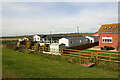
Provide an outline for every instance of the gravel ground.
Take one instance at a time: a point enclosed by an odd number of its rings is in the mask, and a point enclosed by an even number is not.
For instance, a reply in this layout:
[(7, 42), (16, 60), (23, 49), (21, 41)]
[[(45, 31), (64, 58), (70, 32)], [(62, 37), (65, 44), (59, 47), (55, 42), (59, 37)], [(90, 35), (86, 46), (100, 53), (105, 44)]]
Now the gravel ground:
[[(98, 47), (100, 46), (95, 46), (91, 48), (88, 48), (88, 50), (102, 50)], [(115, 50), (110, 50), (108, 51), (118, 52), (118, 51), (114, 49)]]

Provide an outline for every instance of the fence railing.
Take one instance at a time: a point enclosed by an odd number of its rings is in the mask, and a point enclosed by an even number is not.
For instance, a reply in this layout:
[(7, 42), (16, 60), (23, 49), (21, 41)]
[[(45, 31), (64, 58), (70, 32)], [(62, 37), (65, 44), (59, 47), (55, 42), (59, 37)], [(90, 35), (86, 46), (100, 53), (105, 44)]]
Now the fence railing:
[(99, 42), (94, 42), (96, 43), (89, 43), (77, 46), (68, 47), (67, 49), (74, 49), (81, 50), (93, 47), (94, 46), (95, 46), (99, 45)]
[(63, 50), (62, 48), (62, 56), (69, 55), (70, 56), (74, 56), (84, 58), (95, 58), (97, 60), (107, 61), (111, 62), (115, 62), (120, 63), (120, 58), (117, 56), (120, 56), (120, 54), (118, 53), (111, 53), (103, 52), (99, 52), (85, 51), (81, 50), (69, 49), (64, 48)]

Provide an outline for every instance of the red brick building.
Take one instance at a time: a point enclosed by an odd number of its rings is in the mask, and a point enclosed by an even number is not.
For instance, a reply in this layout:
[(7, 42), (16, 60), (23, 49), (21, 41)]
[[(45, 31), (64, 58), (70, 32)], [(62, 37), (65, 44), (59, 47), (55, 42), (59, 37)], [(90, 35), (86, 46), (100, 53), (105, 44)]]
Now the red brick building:
[(98, 31), (99, 35), (99, 48), (103, 48), (105, 46), (109, 46), (114, 48), (118, 50), (119, 48), (120, 50), (120, 23), (117, 23), (113, 24), (106, 24), (102, 25)]

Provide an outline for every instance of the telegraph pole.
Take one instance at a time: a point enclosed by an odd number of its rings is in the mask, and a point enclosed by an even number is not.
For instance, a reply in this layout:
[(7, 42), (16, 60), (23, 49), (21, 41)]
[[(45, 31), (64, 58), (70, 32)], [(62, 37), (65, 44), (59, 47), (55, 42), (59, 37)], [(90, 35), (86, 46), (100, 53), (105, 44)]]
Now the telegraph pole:
[(79, 26), (77, 26), (77, 37), (79, 37)]
[(50, 33), (51, 35), (51, 31), (50, 29)]
[(77, 26), (77, 33), (79, 33), (79, 26)]

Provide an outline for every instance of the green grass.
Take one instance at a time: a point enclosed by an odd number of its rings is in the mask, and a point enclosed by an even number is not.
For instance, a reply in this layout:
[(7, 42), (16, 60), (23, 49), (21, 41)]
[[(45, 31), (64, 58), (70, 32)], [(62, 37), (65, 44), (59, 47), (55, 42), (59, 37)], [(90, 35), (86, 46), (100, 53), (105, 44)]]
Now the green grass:
[(8, 38), (10, 37), (6, 37), (4, 38), (0, 38), (1, 39), (23, 39), (20, 37), (14, 37)]
[[(91, 68), (81, 66), (78, 64), (74, 64), (66, 62), (61, 60), (54, 59), (48, 58), (51, 56), (47, 55), (43, 55), (45, 54), (40, 55), (30, 54), (19, 52), (14, 51), (9, 49), (3, 48), (2, 51), (2, 74), (4, 78), (117, 78), (118, 76), (118, 71), (105, 70), (100, 68), (95, 67), (91, 67)], [(62, 59), (62, 57), (59, 58)]]

